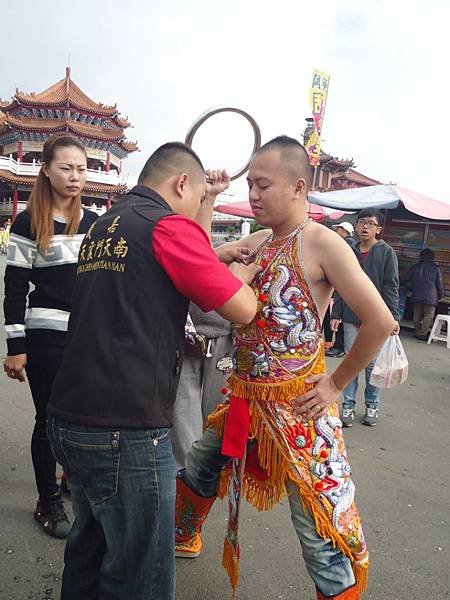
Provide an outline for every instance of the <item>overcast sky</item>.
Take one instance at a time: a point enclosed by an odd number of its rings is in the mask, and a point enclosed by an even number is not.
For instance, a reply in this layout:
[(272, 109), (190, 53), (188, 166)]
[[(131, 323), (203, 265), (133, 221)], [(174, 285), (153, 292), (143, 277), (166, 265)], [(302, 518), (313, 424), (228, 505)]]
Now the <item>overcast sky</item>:
[[(74, 2), (21, 0), (2, 4), (1, 19), (0, 98), (9, 99), (18, 89), (39, 92), (64, 77), (69, 51), (73, 80), (93, 99), (110, 105), (116, 102), (122, 114), (128, 117), (134, 127), (127, 130), (128, 139), (137, 140), (141, 150), (124, 161), (124, 173), (137, 174), (148, 155), (162, 142), (183, 138), (194, 119), (210, 106), (231, 105), (250, 111), (260, 125), (263, 141), (282, 133), (300, 138), (310, 111), (308, 92), (314, 66), (332, 75), (323, 130), (322, 149), (341, 158), (353, 157), (359, 171), (384, 182), (391, 181), (432, 196), (450, 201), (448, 170), (450, 87), (450, 4), (447, 0), (407, 1), (364, 0), (305, 2), (301, 0), (231, 0), (223, 1), (207, 0), (125, 0), (78, 0)], [(235, 168), (245, 161), (253, 143), (250, 129), (239, 116), (217, 116), (201, 129), (193, 144), (206, 166)], [(245, 199), (244, 180), (232, 187), (237, 199)]]

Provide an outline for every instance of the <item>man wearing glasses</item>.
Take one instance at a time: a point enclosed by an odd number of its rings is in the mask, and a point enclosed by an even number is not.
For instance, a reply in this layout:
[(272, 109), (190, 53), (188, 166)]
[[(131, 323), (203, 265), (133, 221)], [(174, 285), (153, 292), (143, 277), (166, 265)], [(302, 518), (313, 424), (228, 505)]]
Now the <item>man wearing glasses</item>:
[[(398, 262), (394, 249), (377, 237), (381, 234), (383, 223), (383, 215), (378, 209), (369, 208), (361, 211), (358, 215), (356, 230), (359, 240), (353, 249), (357, 256), (362, 268), (375, 286), (390, 310), (396, 322), (396, 326), (392, 334), (400, 332), (399, 319), (399, 298), (398, 291), (399, 285)], [(337, 292), (336, 294), (330, 326), (333, 331), (337, 331), (339, 324), (343, 321), (344, 331), (344, 349), (347, 354), (357, 335), (360, 323), (357, 317), (345, 303)], [(374, 360), (365, 369), (366, 384), (364, 393), (365, 403), (365, 412), (362, 423), (368, 426), (376, 426), (378, 419), (379, 395), (380, 389), (368, 383), (372, 372)], [(355, 411), (358, 388), (358, 376), (343, 390), (342, 414), (341, 419), (344, 427), (351, 427), (355, 416)]]

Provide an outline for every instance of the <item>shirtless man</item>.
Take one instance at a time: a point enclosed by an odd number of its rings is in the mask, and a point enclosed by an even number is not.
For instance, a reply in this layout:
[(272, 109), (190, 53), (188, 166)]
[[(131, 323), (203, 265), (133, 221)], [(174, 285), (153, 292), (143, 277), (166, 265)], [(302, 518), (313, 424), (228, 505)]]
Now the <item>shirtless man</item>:
[[(260, 510), (269, 509), (288, 492), (293, 524), (302, 546), (303, 556), (320, 598), (356, 599), (365, 588), (367, 580), (368, 554), (354, 498), (355, 487), (351, 479), (338, 412), (337, 400), (341, 390), (366, 366), (395, 326), (392, 316), (373, 285), (359, 266), (352, 250), (336, 233), (308, 219), (306, 201), (311, 179), (311, 171), (306, 150), (295, 140), (282, 135), (266, 144), (253, 156), (248, 173), (249, 200), (257, 222), (271, 229), (257, 232), (229, 246), (249, 246), (249, 260), (259, 263), (262, 268), (252, 285), (258, 301), (257, 313), (251, 324), (236, 328), (234, 343), (234, 374), (229, 378), (227, 400), (209, 417), (210, 426), (187, 454), (186, 467), (178, 476), (176, 518), (177, 556), (196, 557), (201, 551), (201, 526), (217, 496), (230, 495), (230, 507), (223, 561), (234, 588), (238, 580), (238, 530), (239, 501), (242, 495)], [(332, 374), (326, 374), (321, 323), (335, 287), (361, 321), (359, 333), (349, 353)], [(257, 360), (264, 352), (266, 369), (258, 368)]]

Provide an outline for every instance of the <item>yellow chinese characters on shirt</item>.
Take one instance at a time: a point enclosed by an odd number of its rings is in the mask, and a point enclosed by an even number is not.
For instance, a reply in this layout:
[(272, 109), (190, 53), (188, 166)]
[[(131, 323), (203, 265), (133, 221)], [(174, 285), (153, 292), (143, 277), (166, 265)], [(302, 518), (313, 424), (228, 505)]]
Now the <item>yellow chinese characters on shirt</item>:
[(108, 270), (120, 273), (124, 273), (126, 268), (126, 257), (128, 256), (129, 248), (126, 239), (118, 232), (116, 236), (116, 231), (119, 227), (120, 216), (116, 216), (106, 230), (108, 236), (93, 241), (92, 234), (95, 227), (95, 222), (91, 227), (86, 235), (80, 250), (77, 274), (99, 270)]

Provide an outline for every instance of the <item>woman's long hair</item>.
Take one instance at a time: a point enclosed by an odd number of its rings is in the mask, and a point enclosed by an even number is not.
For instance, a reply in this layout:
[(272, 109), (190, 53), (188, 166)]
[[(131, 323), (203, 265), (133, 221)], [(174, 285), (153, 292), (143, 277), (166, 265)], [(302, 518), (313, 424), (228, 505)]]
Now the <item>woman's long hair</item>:
[[(53, 208), (53, 195), (50, 181), (41, 168), (29, 198), (27, 206), (31, 219), (31, 232), (35, 236), (38, 247), (44, 251), (48, 250), (50, 240), (54, 233)], [(79, 149), (87, 156), (85, 149), (78, 139), (69, 134), (62, 133), (50, 137), (45, 143), (43, 149), (42, 160), (48, 167), (54, 158), (56, 149), (62, 147), (75, 147)], [(80, 221), (80, 217), (82, 206), (80, 193), (73, 200), (71, 204), (69, 218), (64, 232), (69, 235), (74, 235), (78, 229)]]

